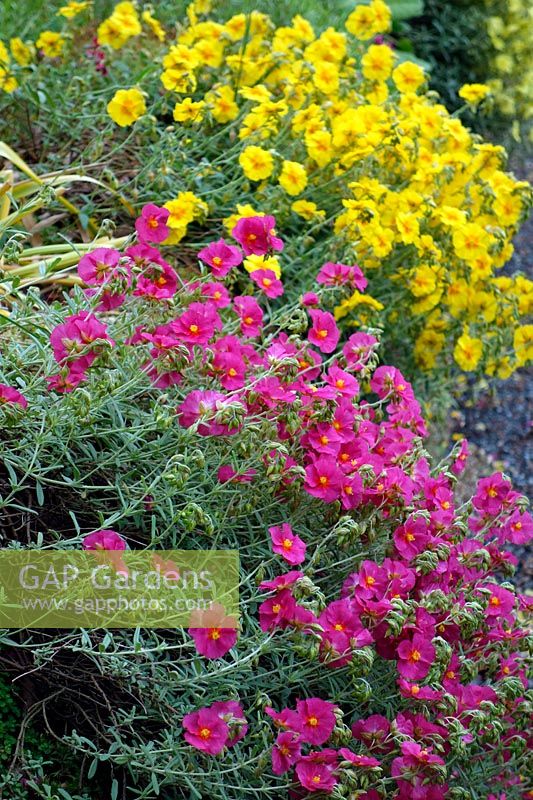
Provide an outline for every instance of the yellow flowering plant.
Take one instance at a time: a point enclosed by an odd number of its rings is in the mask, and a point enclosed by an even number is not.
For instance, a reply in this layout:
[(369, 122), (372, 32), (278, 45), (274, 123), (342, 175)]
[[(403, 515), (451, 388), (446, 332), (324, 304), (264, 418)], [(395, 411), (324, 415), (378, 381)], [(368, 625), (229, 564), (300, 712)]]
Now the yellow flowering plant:
[[(154, 12), (121, 1), (105, 20), (96, 22), (97, 41), (110, 74), (120, 74), (120, 88), (101, 88), (100, 112), (107, 115), (109, 137), (114, 137), (124, 158), (139, 166), (132, 188), (138, 201), (154, 197), (171, 212), (169, 244), (178, 245), (186, 230), (199, 247), (208, 237), (211, 210), (225, 216), (228, 232), (241, 216), (255, 215), (258, 208), (269, 208), (285, 231), (287, 259), (283, 277), (289, 292), (304, 293), (325, 261), (359, 265), (369, 283), (364, 293), (339, 286), (324, 288), (326, 300), (345, 330), (362, 323), (382, 327), (384, 347), (411, 376), (441, 380), (458, 370), (505, 377), (527, 361), (530, 354), (528, 317), (533, 306), (533, 283), (520, 275), (500, 277), (499, 272), (513, 254), (512, 240), (531, 203), (530, 187), (506, 172), (504, 148), (481, 141), (428, 90), (424, 67), (391, 49), (383, 38), (391, 28), (391, 12), (382, 0), (355, 6), (346, 19), (345, 30), (315, 31), (309, 21), (298, 15), (288, 24), (276, 27), (266, 14), (256, 11), (223, 19), (224, 9), (215, 10), (197, 0), (189, 5), (186, 17), (165, 28)], [(480, 103), (490, 90), (476, 85), (463, 88), (465, 102)], [(128, 64), (131, 76), (128, 89), (123, 85)]]

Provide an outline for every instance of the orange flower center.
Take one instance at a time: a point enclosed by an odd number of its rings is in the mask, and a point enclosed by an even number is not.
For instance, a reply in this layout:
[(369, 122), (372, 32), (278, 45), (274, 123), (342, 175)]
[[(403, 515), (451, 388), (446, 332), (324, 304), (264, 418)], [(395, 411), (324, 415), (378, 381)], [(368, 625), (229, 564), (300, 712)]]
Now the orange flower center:
[(211, 731), (209, 728), (205, 727), (201, 729), (199, 733), (200, 737), (201, 738), (205, 740), (209, 739), (211, 735)]
[(291, 549), (293, 545), (293, 541), (287, 538), (285, 538), (282, 543), (283, 548), (287, 550), (289, 550)]

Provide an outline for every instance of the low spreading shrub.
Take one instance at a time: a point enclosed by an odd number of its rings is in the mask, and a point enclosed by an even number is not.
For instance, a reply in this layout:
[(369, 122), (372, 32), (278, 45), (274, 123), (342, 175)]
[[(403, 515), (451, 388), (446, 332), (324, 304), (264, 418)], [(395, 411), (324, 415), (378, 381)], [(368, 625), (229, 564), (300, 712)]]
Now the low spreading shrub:
[[(462, 502), (455, 491), (469, 453), (464, 441), (441, 463), (432, 463), (423, 446), (427, 428), (410, 384), (395, 366), (379, 365), (380, 343), (373, 329), (341, 332), (324, 302), (343, 287), (365, 293), (365, 279), (358, 267), (326, 261), (300, 304), (287, 303), (275, 264), (285, 262), (284, 233), (269, 214), (237, 220), (225, 241), (217, 230), (196, 259), (174, 261), (156, 245), (168, 240), (171, 211), (152, 204), (145, 207), (123, 251), (104, 247), (82, 257), (77, 271), (88, 287), (47, 306), (34, 290), (19, 296), (9, 317), (0, 317), (0, 413), (2, 546), (63, 549), (238, 548), (241, 556), (241, 631), (214, 624), (189, 630), (76, 630), (2, 634), (2, 662), (15, 674), (29, 673), (48, 729), (80, 755), (81, 790), (104, 773), (113, 798), (273, 798), (323, 796), (384, 800), (388, 798), (524, 798), (530, 712), (526, 675), (528, 636), (520, 617), (528, 602), (509, 582), (516, 560), (505, 547), (530, 539), (533, 525), (525, 503), (501, 472), (480, 480), (472, 498)], [(243, 258), (263, 259), (250, 273), (242, 267)], [(35, 784), (36, 796), (48, 796), (46, 786)]]
[[(123, 2), (93, 28), (73, 18), (60, 30), (44, 31), (23, 57), (12, 43), (12, 74), (30, 117), (34, 115), (45, 137), (59, 138), (57, 104), (51, 110), (34, 92), (40, 81), (63, 105), (63, 113), (75, 116), (77, 133), (67, 158), (106, 164), (105, 177), (133, 201), (154, 199), (170, 211), (168, 243), (183, 247), (185, 239), (199, 247), (208, 241), (212, 219), (227, 219), (230, 229), (238, 217), (256, 214), (260, 207), (274, 208), (286, 240), (285, 284), (292, 299), (306, 289), (323, 262), (359, 263), (369, 283), (368, 292), (345, 291), (334, 311), (343, 328), (361, 324), (381, 326), (383, 351), (427, 396), (440, 390), (460, 371), (506, 377), (531, 359), (531, 282), (521, 275), (498, 275), (513, 253), (512, 239), (530, 205), (530, 187), (504, 171), (504, 149), (479, 140), (427, 90), (426, 75), (418, 64), (404, 60), (381, 40), (390, 27), (390, 11), (381, 0), (368, 5), (355, 7), (346, 20), (346, 33), (329, 28), (318, 35), (301, 15), (277, 29), (265, 13), (238, 14), (223, 22), (209, 15), (209, 3), (194, 2), (172, 35), (147, 11)], [(482, 98), (472, 87), (467, 93), (471, 106)], [(81, 220), (88, 219), (96, 208), (88, 201)], [(102, 123), (102, 136), (92, 137), (93, 127)], [(68, 84), (72, 68), (80, 78)]]

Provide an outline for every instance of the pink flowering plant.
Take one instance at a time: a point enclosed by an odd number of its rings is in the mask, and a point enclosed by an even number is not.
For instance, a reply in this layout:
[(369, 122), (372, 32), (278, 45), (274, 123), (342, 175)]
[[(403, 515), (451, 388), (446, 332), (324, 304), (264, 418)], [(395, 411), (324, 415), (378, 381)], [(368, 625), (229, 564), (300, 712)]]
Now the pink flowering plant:
[[(112, 783), (129, 798), (332, 798), (444, 800), (531, 798), (526, 776), (530, 712), (525, 614), (529, 601), (510, 583), (516, 564), (511, 545), (527, 543), (533, 531), (526, 501), (500, 472), (479, 481), (473, 498), (460, 502), (457, 488), (468, 457), (467, 443), (460, 443), (443, 462), (433, 463), (425, 449), (426, 425), (411, 385), (395, 366), (379, 363), (379, 332), (370, 329), (342, 332), (323, 303), (323, 287), (350, 279), (363, 292), (366, 278), (356, 266), (325, 262), (311, 292), (294, 305), (283, 300), (283, 283), (268, 266), (270, 257), (283, 258), (283, 237), (271, 215), (237, 222), (229, 237), (216, 230), (194, 264), (182, 262), (162, 242), (167, 215), (151, 203), (144, 209), (124, 250), (102, 249), (83, 256), (77, 269), (84, 285), (48, 306), (33, 292), (20, 296), (10, 317), (0, 317), (1, 546), (119, 551), (129, 549), (239, 549), (241, 556), (241, 614), (238, 631), (221, 607), (195, 617), (188, 630), (76, 631), (3, 637), (2, 663), (16, 676), (31, 672), (45, 723), (88, 765), (85, 788)], [(265, 268), (248, 274), (239, 265), (249, 253), (264, 257)]]

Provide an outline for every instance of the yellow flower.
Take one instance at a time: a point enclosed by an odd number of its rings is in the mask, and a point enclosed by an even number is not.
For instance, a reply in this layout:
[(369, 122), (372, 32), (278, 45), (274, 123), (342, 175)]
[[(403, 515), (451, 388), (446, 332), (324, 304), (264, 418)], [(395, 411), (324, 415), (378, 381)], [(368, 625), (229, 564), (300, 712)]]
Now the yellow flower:
[(243, 263), (244, 268), (250, 273), (260, 269), (269, 269), (273, 271), (278, 279), (281, 277), (281, 268), (279, 260), (276, 256), (267, 257), (252, 254), (245, 259)]
[(154, 17), (150, 10), (147, 9), (142, 12), (142, 19), (149, 27), (154, 36), (162, 43), (165, 39), (165, 31), (158, 19)]
[(458, 94), (463, 99), (471, 106), (476, 106), (491, 93), (490, 87), (484, 84), (473, 83), (475, 84), (464, 84), (459, 90)]
[(292, 203), (291, 210), (306, 221), (311, 221), (325, 218), (325, 211), (318, 209), (317, 205), (313, 202), (305, 200), (299, 200)]
[(103, 45), (107, 44), (114, 49), (119, 49), (131, 38), (140, 34), (142, 30), (139, 17), (133, 3), (128, 1), (118, 3), (115, 7), (110, 17), (103, 21), (97, 29), (97, 37), (99, 44)]
[(357, 307), (362, 305), (376, 311), (380, 311), (384, 309), (384, 305), (370, 295), (355, 291), (349, 298), (345, 300), (334, 309), (334, 315), (337, 320), (344, 317)]
[(419, 223), (417, 217), (411, 213), (407, 212), (405, 213), (399, 213), (396, 217), (396, 226), (399, 233), (400, 240), (405, 244), (409, 244), (416, 243), (419, 239)]
[(453, 233), (453, 244), (458, 257), (468, 262), (471, 262), (480, 257), (486, 255), (489, 237), (486, 231), (478, 223), (468, 223), (456, 228)]
[(235, 101), (235, 94), (232, 88), (228, 86), (221, 86), (205, 95), (205, 100), (211, 107), (211, 112), (215, 120), (220, 123), (224, 123), (229, 122), (236, 118), (239, 112), (238, 106)]
[(423, 370), (427, 371), (433, 369), (436, 364), (436, 358), (443, 348), (446, 340), (445, 335), (430, 328), (422, 331), (415, 343), (414, 353), (416, 362)]
[(309, 157), (313, 159), (320, 167), (324, 166), (330, 162), (333, 157), (332, 136), (328, 131), (320, 130), (305, 136), (305, 143)]
[(416, 92), (419, 87), (424, 83), (425, 77), (423, 69), (418, 65), (412, 62), (406, 61), (395, 68), (392, 74), (392, 78), (399, 91), (403, 93)]
[(327, 96), (336, 94), (339, 89), (339, 72), (336, 65), (327, 61), (319, 61), (315, 66), (315, 70), (313, 74), (313, 82), (316, 88)]
[(232, 17), (226, 22), (224, 27), (225, 31), (233, 42), (242, 39), (246, 31), (247, 23), (247, 18), (243, 12)]
[(16, 62), (21, 66), (27, 66), (32, 62), (34, 53), (33, 52), (33, 46), (28, 42), (24, 42), (20, 37), (15, 37), (10, 40), (10, 47), (11, 53)]
[(466, 332), (457, 340), (454, 350), (454, 358), (459, 367), (465, 371), (474, 371), (478, 365), (482, 355), (483, 347), (481, 339), (469, 336)]
[(174, 231), (179, 231), (186, 230), (187, 225), (194, 220), (203, 217), (208, 211), (208, 205), (192, 192), (180, 192), (177, 197), (164, 203), (163, 207), (169, 211), (169, 217), (166, 224)]
[(223, 223), (227, 231), (230, 233), (240, 219), (255, 216), (264, 216), (264, 212), (259, 211), (255, 209), (249, 204), (237, 204), (237, 212), (224, 219)]
[(173, 113), (173, 117), (175, 121), (183, 123), (186, 122), (192, 122), (199, 123), (203, 118), (203, 110), (205, 106), (205, 101), (193, 101), (189, 96), (182, 101), (175, 104)]
[(307, 187), (307, 174), (305, 168), (300, 163), (292, 161), (285, 160), (282, 166), (282, 170), (280, 175), (278, 181), (287, 194), (294, 196), (301, 193)]
[(115, 123), (122, 127), (130, 126), (146, 112), (146, 106), (144, 97), (142, 93), (139, 89), (133, 88), (126, 90), (118, 90), (110, 101), (107, 106), (107, 112)]
[(221, 66), (224, 54), (224, 47), (222, 42), (212, 39), (207, 38), (199, 40), (195, 45), (193, 49), (198, 58), (199, 62), (207, 66), (217, 68)]
[(533, 360), (533, 325), (530, 324), (519, 327), (515, 329), (513, 342), (517, 360), (520, 365), (523, 366), (528, 362)]
[(239, 157), (239, 163), (245, 175), (249, 180), (258, 181), (266, 179), (272, 174), (274, 167), (274, 161), (271, 153), (260, 147), (252, 145), (245, 148)]
[(355, 8), (346, 21), (345, 26), (349, 33), (362, 40), (366, 40), (375, 35), (374, 26), (376, 22), (375, 15), (371, 6), (361, 5)]
[(2, 67), (0, 67), (0, 89), (9, 94), (16, 90), (18, 87), (18, 83), (15, 77)]
[(436, 289), (437, 281), (437, 275), (431, 267), (422, 265), (415, 270), (409, 281), (409, 287), (412, 294), (416, 297), (423, 297), (430, 294)]
[(58, 33), (47, 30), (41, 33), (36, 41), (36, 45), (37, 49), (42, 51), (45, 56), (52, 58), (59, 57), (63, 50), (65, 43), (65, 39)]
[(80, 2), (76, 2), (76, 0), (71, 0), (66, 5), (62, 7), (58, 10), (57, 14), (62, 16), (68, 19), (72, 19), (80, 13), (90, 5), (89, 0), (83, 0)]
[(9, 64), (10, 59), (8, 51), (6, 47), (2, 41), (0, 39), (0, 64), (5, 64), (5, 65)]
[(392, 70), (394, 59), (393, 51), (386, 45), (371, 45), (361, 60), (363, 76), (369, 80), (376, 81), (385, 81), (390, 75)]

